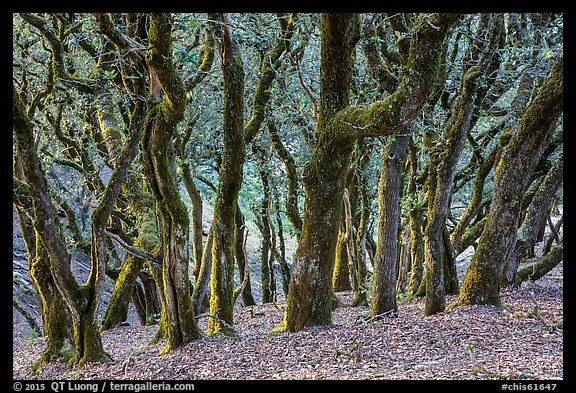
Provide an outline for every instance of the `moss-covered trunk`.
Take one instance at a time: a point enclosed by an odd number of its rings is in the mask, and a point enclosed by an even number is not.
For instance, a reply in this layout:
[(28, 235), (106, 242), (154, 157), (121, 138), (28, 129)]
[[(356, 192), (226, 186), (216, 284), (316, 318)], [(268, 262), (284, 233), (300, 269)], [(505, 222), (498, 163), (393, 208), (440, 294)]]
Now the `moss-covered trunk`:
[(284, 319), (274, 332), (286, 330), (297, 331), (308, 325), (330, 324), (333, 298), (331, 281), (338, 231), (341, 215), (344, 184), (343, 177), (347, 170), (355, 141), (362, 137), (391, 134), (399, 129), (405, 129), (411, 120), (418, 112), (434, 85), (434, 81), (440, 57), (438, 53), (448, 28), (459, 16), (451, 14), (423, 15), (417, 22), (418, 33), (412, 41), (408, 64), (410, 69), (396, 91), (384, 100), (367, 106), (348, 105), (354, 62), (354, 52), (360, 29), (360, 22), (358, 14), (322, 14), (322, 35), (320, 81), (320, 107), (317, 132), (317, 143), (311, 159), (304, 169), (303, 180), (305, 192), (304, 221), (291, 280)]
[(407, 289), (410, 294), (416, 294), (422, 280), (424, 273), (424, 267), (423, 224), (423, 208), (417, 185), (418, 169), (418, 161), (416, 153), (416, 147), (411, 139), (408, 146), (409, 157), (409, 172), (407, 189), (408, 211), (408, 216), (410, 231), (410, 278)]
[(539, 257), (535, 257), (527, 261), (526, 265), (519, 269), (518, 270), (515, 279), (514, 285), (519, 287), (525, 280), (535, 281), (543, 277), (560, 263), (563, 259), (563, 240), (559, 240), (561, 241), (551, 249), (549, 253)]
[(563, 63), (562, 59), (553, 66), (550, 74), (539, 89), (537, 95), (528, 107), (519, 122), (518, 129), (504, 150), (495, 170), (494, 183), (494, 192), (489, 214), (476, 251), (461, 288), (459, 297), (454, 306), (476, 304), (500, 305), (500, 279), (504, 266), (505, 258), (515, 245), (518, 221), (523, 194), (535, 160), (535, 156), (562, 111), (563, 105)]
[(323, 156), (331, 155), (328, 161), (312, 162), (307, 165), (303, 178), (305, 189), (304, 221), (290, 282), (283, 328), (290, 331), (297, 331), (308, 325), (325, 325), (331, 323), (331, 314), (333, 306), (332, 277), (337, 239), (342, 207), (342, 201), (344, 185), (340, 179), (347, 169), (352, 148), (352, 144), (335, 145), (331, 143), (323, 147), (321, 141), (314, 152), (328, 151)]
[(370, 315), (377, 315), (387, 312), (397, 310), (396, 297), (397, 266), (398, 250), (398, 230), (400, 218), (400, 199), (402, 174), (406, 149), (411, 136), (405, 135), (395, 137), (383, 151), (380, 179), (378, 187), (379, 199), (379, 211), (378, 240), (374, 264), (373, 285)]
[(298, 178), (296, 165), (294, 159), (285, 146), (279, 135), (275, 124), (271, 121), (267, 121), (267, 126), (272, 144), (274, 149), (284, 163), (287, 175), (288, 185), (288, 194), (286, 200), (286, 213), (293, 227), (297, 239), (299, 238), (302, 228), (302, 220), (300, 216), (300, 211), (298, 205)]
[(203, 248), (200, 268), (197, 276), (194, 282), (194, 286), (192, 294), (192, 305), (197, 316), (204, 311), (205, 301), (204, 301), (207, 297), (207, 291), (210, 280), (212, 268), (212, 252), (214, 231), (213, 230), (213, 226), (211, 226)]
[(305, 190), (304, 220), (297, 250), (295, 264), (292, 272), (284, 320), (277, 330), (297, 331), (308, 325), (323, 325), (331, 323), (331, 318), (333, 295), (331, 281), (334, 264), (335, 250), (341, 216), (344, 185), (342, 178), (347, 173), (355, 138), (337, 139), (344, 125), (332, 121), (333, 115), (348, 105), (354, 59), (354, 48), (359, 32), (359, 17), (355, 14), (322, 14), (322, 36), (320, 82), (321, 86), (320, 109), (317, 133), (317, 144), (310, 162), (306, 165), (302, 178)]
[[(168, 342), (163, 353), (200, 337), (201, 333), (194, 318), (194, 311), (192, 307), (189, 271), (189, 220), (187, 210), (181, 198), (179, 189), (176, 182), (175, 155), (173, 140), (176, 126), (182, 119), (186, 101), (184, 85), (172, 62), (172, 46), (171, 23), (167, 14), (152, 14), (150, 20), (149, 38), (151, 47), (146, 59), (149, 67), (151, 81), (151, 86), (157, 88), (151, 90), (151, 97), (159, 100), (161, 91), (165, 93), (161, 102), (151, 103), (145, 121), (142, 142), (143, 162), (147, 180), (155, 200), (158, 217), (163, 259), (162, 264), (162, 272), (164, 296), (164, 312), (160, 328), (166, 331)], [(155, 78), (160, 85), (152, 84)]]
[(428, 219), (424, 234), (424, 252), (427, 273), (426, 282), (426, 299), (424, 311), (425, 315), (435, 314), (445, 309), (445, 272), (449, 263), (443, 239), (442, 239), (446, 223), (446, 219), (451, 198), (456, 166), (465, 143), (465, 137), (471, 126), (471, 122), (478, 85), (476, 80), (486, 73), (496, 47), (500, 41), (500, 36), (503, 31), (503, 17), (499, 15), (483, 15), (480, 20), (477, 34), (483, 38), (482, 44), (471, 46), (465, 57), (466, 69), (462, 79), (458, 97), (446, 125), (444, 146), (438, 158), (438, 165), (432, 168), (435, 172), (428, 191)]
[(546, 221), (550, 211), (553, 199), (563, 179), (563, 157), (561, 156), (549, 171), (542, 181), (528, 208), (524, 219), (518, 230), (515, 248), (511, 253), (506, 264), (503, 274), (502, 281), (503, 286), (514, 284), (516, 281), (515, 276), (519, 265), (525, 259), (530, 248), (533, 248), (537, 240), (541, 227), (546, 225)]
[[(71, 364), (82, 364), (88, 362), (99, 361), (109, 358), (103, 348), (94, 317), (98, 302), (101, 288), (103, 267), (100, 261), (92, 261), (92, 269), (87, 283), (83, 286), (79, 286), (71, 271), (71, 257), (66, 248), (61, 227), (57, 218), (56, 211), (50, 197), (49, 188), (42, 165), (36, 150), (34, 130), (15, 88), (13, 86), (13, 130), (16, 144), (16, 148), (22, 168), (22, 172), (28, 183), (33, 207), (34, 226), (37, 246), (43, 247), (47, 251), (50, 273), (58, 291), (70, 313), (74, 338), (74, 355), (70, 360)], [(53, 323), (67, 323), (66, 318)], [(44, 271), (43, 267), (39, 265), (40, 270)], [(56, 348), (51, 354), (56, 353)]]
[(61, 296), (51, 275), (49, 256), (42, 242), (41, 237), (37, 236), (31, 217), (34, 213), (29, 188), (26, 183), (18, 155), (16, 155), (14, 169), (15, 176), (14, 181), (14, 202), (28, 257), (28, 267), (34, 288), (39, 302), (43, 325), (43, 334), (46, 338), (46, 347), (37, 365), (41, 365), (62, 357), (66, 360), (73, 354), (72, 350), (74, 346), (72, 324), (66, 304)]
[[(357, 270), (356, 266), (350, 266), (350, 258), (349, 249), (351, 245), (349, 241), (355, 242), (349, 233), (348, 224), (348, 217), (344, 213), (341, 218), (336, 248), (336, 253), (332, 280), (333, 290), (336, 292), (347, 291), (354, 288), (354, 282), (357, 278), (352, 271), (351, 268), (355, 271)], [(346, 203), (350, 203), (350, 210), (351, 214), (356, 211), (357, 199), (357, 179), (353, 163), (351, 168), (347, 170), (345, 188), (347, 191), (348, 196), (345, 195), (343, 201), (343, 207), (346, 208)], [(349, 229), (353, 231), (353, 226), (355, 221), (355, 217), (351, 217), (352, 228)], [(356, 256), (352, 257), (355, 261)]]
[(483, 159), (480, 164), (475, 177), (474, 186), (474, 190), (465, 211), (461, 217), (451, 235), (451, 242), (457, 254), (459, 254), (465, 250), (462, 239), (464, 234), (473, 218), (477, 215), (478, 211), (481, 206), (482, 199), (484, 192), (484, 186), (488, 175), (491, 169), (493, 168), (496, 156), (498, 152), (498, 148), (494, 148), (490, 153), (487, 158)]
[(226, 19), (222, 13), (220, 16), (222, 37), (221, 52), (221, 64), (224, 83), (223, 152), (219, 175), (219, 181), (214, 208), (211, 286), (210, 314), (215, 318), (210, 318), (208, 325), (208, 334), (235, 334), (233, 327), (233, 299), (234, 271), (235, 221), (238, 195), (243, 179), (243, 167), (245, 155), (244, 122), (243, 118), (244, 104), (244, 73), (243, 66), (239, 51), (234, 42)]

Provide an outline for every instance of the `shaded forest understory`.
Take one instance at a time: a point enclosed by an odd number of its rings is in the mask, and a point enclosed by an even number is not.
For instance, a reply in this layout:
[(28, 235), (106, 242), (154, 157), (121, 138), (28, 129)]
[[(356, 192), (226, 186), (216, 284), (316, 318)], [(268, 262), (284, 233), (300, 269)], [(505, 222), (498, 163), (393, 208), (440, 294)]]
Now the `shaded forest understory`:
[[(13, 378), (18, 379), (150, 379), (154, 380), (213, 379), (503, 379), (563, 379), (563, 287), (562, 268), (562, 263), (537, 284), (504, 291), (502, 297), (504, 307), (500, 309), (493, 306), (475, 306), (454, 309), (425, 319), (421, 319), (424, 298), (400, 303), (397, 316), (371, 321), (368, 307), (340, 307), (333, 313), (334, 326), (307, 328), (297, 333), (283, 333), (267, 338), (268, 330), (282, 320), (284, 302), (236, 309), (236, 327), (239, 338), (216, 336), (195, 341), (164, 356), (157, 356), (164, 343), (147, 346), (157, 329), (153, 326), (120, 326), (103, 333), (103, 344), (114, 359), (111, 363), (91, 365), (69, 369), (62, 361), (45, 367), (37, 374), (31, 374), (30, 364), (41, 355), (45, 341), (27, 339), (24, 331), (14, 337)], [(348, 303), (352, 298), (349, 291), (337, 294)], [(200, 315), (199, 324), (205, 329), (208, 317)]]

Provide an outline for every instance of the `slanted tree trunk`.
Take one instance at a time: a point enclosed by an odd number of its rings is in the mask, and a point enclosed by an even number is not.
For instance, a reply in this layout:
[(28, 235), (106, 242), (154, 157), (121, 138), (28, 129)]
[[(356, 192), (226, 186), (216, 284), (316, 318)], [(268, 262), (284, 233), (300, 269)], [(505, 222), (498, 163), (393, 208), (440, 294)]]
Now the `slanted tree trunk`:
[(465, 211), (458, 222), (451, 236), (451, 242), (457, 254), (459, 254), (464, 251), (462, 238), (471, 221), (478, 212), (481, 206), (482, 197), (484, 193), (484, 187), (488, 174), (493, 167), (498, 150), (497, 146), (490, 153), (487, 158), (483, 159), (481, 162), (475, 177), (474, 186), (474, 190)]
[(506, 286), (514, 284), (517, 280), (515, 278), (519, 265), (527, 256), (527, 251), (535, 245), (541, 227), (546, 225), (546, 221), (551, 208), (552, 200), (562, 181), (563, 177), (563, 157), (561, 156), (549, 171), (540, 184), (540, 186), (527, 209), (527, 213), (518, 230), (516, 245), (507, 262), (502, 279), (502, 285)]
[(515, 279), (514, 285), (518, 287), (525, 281), (529, 280), (531, 281), (535, 281), (543, 277), (555, 267), (563, 260), (563, 241), (561, 238), (560, 242), (555, 245), (550, 252), (542, 256), (532, 258), (525, 263), (527, 264), (518, 270)]
[(46, 347), (36, 365), (46, 364), (61, 357), (67, 360), (73, 353), (69, 350), (73, 349), (74, 341), (72, 323), (67, 307), (57, 288), (50, 271), (49, 255), (41, 240), (37, 235), (31, 218), (33, 214), (33, 207), (29, 188), (25, 181), (18, 154), (15, 158), (15, 173), (18, 177), (14, 178), (13, 188), (14, 200), (20, 226), (28, 255), (28, 265), (33, 285), (39, 301), (43, 325), (43, 332), (46, 339)]
[(200, 268), (194, 284), (192, 295), (192, 305), (194, 309), (195, 315), (199, 315), (203, 312), (204, 306), (204, 301), (210, 280), (212, 267), (212, 256), (213, 238), (214, 234), (213, 230), (213, 226), (211, 226), (204, 244)]
[(286, 211), (289, 219), (292, 225), (297, 239), (299, 238), (302, 228), (302, 221), (298, 205), (298, 178), (296, 165), (294, 159), (285, 146), (278, 133), (275, 123), (269, 120), (267, 122), (267, 126), (274, 150), (282, 160), (286, 169), (288, 184), (288, 194), (286, 200)]
[[(70, 360), (71, 364), (76, 365), (109, 359), (109, 355), (104, 351), (96, 323), (95, 314), (101, 292), (104, 277), (105, 263), (98, 252), (103, 250), (103, 242), (98, 243), (97, 239), (103, 240), (102, 234), (95, 230), (92, 247), (92, 268), (87, 283), (81, 287), (73, 276), (70, 263), (71, 257), (66, 248), (54, 205), (51, 200), (47, 180), (36, 150), (34, 131), (14, 85), (13, 90), (13, 130), (15, 138), (17, 154), (19, 155), (23, 173), (28, 183), (33, 207), (37, 246), (45, 248), (50, 262), (49, 267), (56, 288), (69, 309), (74, 335), (74, 355)], [(114, 192), (107, 189), (102, 203), (108, 203), (115, 198)], [(105, 216), (98, 213), (95, 219), (97, 226), (101, 224), (98, 218)], [(115, 171), (118, 181), (122, 177)], [(65, 323), (67, 320), (61, 320), (54, 323)]]
[(527, 108), (518, 125), (518, 130), (505, 148), (497, 165), (494, 177), (494, 192), (489, 214), (476, 251), (461, 288), (459, 297), (453, 306), (461, 306), (475, 304), (483, 304), (500, 305), (500, 281), (506, 256), (512, 251), (516, 241), (518, 221), (523, 194), (535, 160), (535, 152), (538, 152), (563, 109), (563, 61), (559, 60), (552, 68), (551, 72), (539, 89), (537, 95)]

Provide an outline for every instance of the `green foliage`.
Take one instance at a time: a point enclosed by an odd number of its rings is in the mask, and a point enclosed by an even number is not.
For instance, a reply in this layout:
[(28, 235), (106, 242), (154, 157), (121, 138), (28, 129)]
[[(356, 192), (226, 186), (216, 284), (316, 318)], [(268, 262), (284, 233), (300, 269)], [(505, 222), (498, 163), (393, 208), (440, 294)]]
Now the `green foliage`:
[(40, 336), (41, 338), (41, 333), (35, 328), (31, 328), (28, 333), (28, 335), (25, 341), (27, 345), (35, 345), (38, 343)]

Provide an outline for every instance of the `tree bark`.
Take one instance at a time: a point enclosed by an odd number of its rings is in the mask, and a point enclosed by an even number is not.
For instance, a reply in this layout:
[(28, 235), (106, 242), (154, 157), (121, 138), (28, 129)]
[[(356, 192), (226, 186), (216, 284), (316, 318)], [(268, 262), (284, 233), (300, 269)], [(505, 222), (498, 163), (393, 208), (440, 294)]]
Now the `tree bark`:
[[(94, 316), (100, 293), (103, 276), (103, 260), (92, 260), (92, 269), (87, 283), (81, 287), (73, 276), (70, 263), (71, 257), (64, 243), (64, 239), (55, 208), (51, 200), (45, 174), (36, 150), (34, 134), (32, 126), (14, 85), (13, 87), (13, 129), (16, 145), (17, 153), (20, 157), (23, 173), (29, 185), (30, 195), (33, 202), (33, 211), (37, 244), (46, 249), (49, 260), (49, 268), (56, 287), (69, 310), (74, 334), (74, 355), (70, 360), (71, 364), (76, 365), (109, 359), (109, 355), (104, 351)], [(65, 319), (54, 323), (66, 323)]]
[(239, 271), (239, 276), (243, 279), (245, 276), (247, 281), (241, 291), (242, 302), (245, 307), (256, 304), (252, 292), (249, 269), (248, 259), (246, 253), (245, 245), (248, 232), (245, 227), (245, 220), (239, 205), (237, 208), (235, 225), (236, 225), (235, 235), (236, 239), (235, 250), (235, 255)]
[(495, 15), (491, 16), (483, 16), (480, 21), (478, 34), (482, 40), (483, 44), (474, 44), (466, 55), (469, 60), (480, 57), (475, 65), (469, 65), (462, 78), (461, 86), (458, 97), (446, 126), (445, 135), (446, 142), (445, 147), (438, 158), (438, 166), (434, 168), (435, 172), (434, 180), (430, 185), (428, 203), (428, 219), (424, 234), (424, 253), (427, 273), (426, 282), (426, 298), (424, 312), (427, 316), (443, 311), (445, 307), (445, 266), (448, 262), (442, 239), (448, 209), (450, 202), (456, 166), (465, 143), (465, 136), (471, 126), (471, 118), (475, 103), (475, 94), (478, 87), (476, 82), (478, 78), (486, 73), (503, 31), (503, 16)]
[(520, 207), (527, 180), (535, 161), (535, 152), (539, 151), (553, 125), (562, 111), (563, 105), (563, 61), (559, 60), (553, 67), (550, 74), (539, 89), (537, 95), (529, 105), (519, 122), (518, 129), (504, 150), (496, 168), (494, 179), (494, 192), (489, 214), (476, 251), (461, 287), (460, 294), (454, 306), (477, 304), (485, 304), (500, 305), (500, 279), (504, 266), (503, 261), (515, 244)]
[(165, 301), (165, 314), (159, 329), (164, 330), (169, 341), (161, 353), (166, 352), (200, 337), (201, 333), (196, 323), (191, 302), (190, 290), (188, 245), (189, 239), (189, 217), (176, 183), (175, 172), (175, 155), (173, 141), (176, 126), (183, 117), (186, 100), (184, 85), (172, 62), (172, 37), (171, 33), (172, 25), (167, 14), (153, 14), (150, 18), (149, 38), (151, 47), (146, 58), (152, 80), (157, 77), (159, 85), (151, 93), (152, 97), (158, 97), (163, 90), (163, 101), (152, 103), (145, 120), (145, 130), (142, 140), (143, 162), (148, 183), (154, 196), (159, 217), (162, 249), (163, 253), (162, 273)]
[(543, 256), (533, 258), (527, 261), (527, 264), (518, 270), (515, 279), (514, 285), (518, 287), (525, 281), (529, 280), (531, 281), (535, 281), (543, 277), (555, 267), (563, 260), (563, 240), (561, 240), (549, 253)]
[(244, 73), (242, 61), (239, 53), (233, 40), (227, 19), (222, 13), (220, 17), (222, 38), (221, 53), (221, 64), (224, 80), (224, 99), (223, 152), (219, 175), (219, 181), (214, 209), (211, 289), (210, 312), (215, 318), (210, 318), (208, 325), (208, 334), (212, 335), (220, 333), (227, 335), (234, 335), (233, 322), (234, 246), (235, 242), (234, 233), (238, 194), (243, 180), (243, 165), (245, 157), (245, 137), (243, 121), (244, 101)]
[(378, 241), (374, 263), (373, 284), (370, 313), (374, 316), (391, 311), (397, 312), (396, 293), (398, 246), (398, 230), (400, 218), (400, 203), (401, 181), (405, 154), (411, 134), (398, 136), (384, 149), (378, 190), (379, 196), (379, 210)]
[(304, 219), (302, 232), (299, 242), (283, 322), (272, 332), (301, 330), (305, 325), (330, 325), (333, 298), (331, 275), (334, 264), (335, 248), (342, 208), (343, 176), (348, 168), (355, 140), (364, 136), (387, 135), (406, 127), (419, 110), (435, 84), (435, 80), (429, 75), (436, 75), (443, 40), (448, 29), (459, 16), (451, 14), (422, 15), (417, 24), (417, 33), (412, 41), (408, 64), (409, 71), (396, 91), (384, 100), (364, 107), (348, 105), (354, 60), (354, 51), (360, 28), (359, 16), (355, 14), (323, 14), (322, 19), (322, 37), (320, 83), (320, 109), (317, 132), (317, 143), (311, 159), (304, 169), (303, 180), (305, 191)]
[(423, 226), (423, 209), (419, 195), (417, 191), (417, 186), (416, 181), (418, 174), (418, 160), (416, 154), (416, 146), (411, 138), (408, 149), (409, 153), (410, 171), (407, 188), (408, 204), (408, 215), (410, 231), (410, 280), (408, 284), (408, 292), (412, 294), (416, 294), (421, 283), (424, 272), (424, 249), (423, 234), (422, 230)]
[(516, 282), (515, 276), (519, 265), (526, 257), (528, 250), (535, 245), (541, 227), (546, 225), (546, 221), (550, 211), (553, 198), (563, 179), (563, 157), (561, 156), (547, 174), (542, 181), (539, 188), (527, 209), (527, 213), (518, 230), (516, 245), (507, 262), (503, 273), (502, 282), (503, 286), (511, 285)]
[[(67, 348), (73, 347), (74, 339), (71, 320), (66, 305), (57, 288), (50, 271), (49, 255), (35, 229), (31, 218), (33, 214), (33, 206), (28, 185), (24, 182), (18, 183), (15, 179), (14, 194), (23, 194), (24, 198), (15, 197), (15, 204), (19, 222), (28, 255), (28, 266), (35, 291), (39, 300), (43, 326), (43, 332), (46, 339), (46, 347), (36, 365), (45, 364), (62, 357), (66, 360), (73, 354), (67, 352)], [(15, 173), (23, 182), (24, 176), (20, 162), (19, 154), (15, 158)]]

